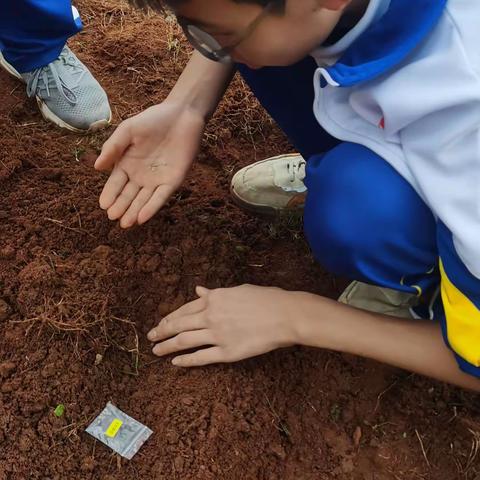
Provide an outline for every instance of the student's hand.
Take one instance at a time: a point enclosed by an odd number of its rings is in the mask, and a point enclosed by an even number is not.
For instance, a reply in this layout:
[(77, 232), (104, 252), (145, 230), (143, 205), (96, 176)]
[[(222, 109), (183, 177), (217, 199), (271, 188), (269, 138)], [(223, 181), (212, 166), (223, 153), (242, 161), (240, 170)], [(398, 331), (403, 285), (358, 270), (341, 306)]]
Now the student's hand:
[(96, 170), (112, 170), (100, 197), (100, 207), (107, 211), (110, 220), (120, 219), (121, 227), (126, 228), (147, 222), (166, 202), (182, 183), (198, 151), (205, 125), (205, 120), (199, 113), (178, 103), (164, 102), (145, 111), (121, 123), (104, 145), (95, 165)]
[(162, 356), (185, 350), (201, 348), (195, 352), (178, 356), (173, 359), (172, 364), (184, 367), (191, 367), (223, 362), (234, 362), (268, 352), (278, 348), (289, 346), (295, 343), (293, 325), (297, 294), (276, 288), (244, 285), (232, 288), (211, 290), (202, 287), (196, 287), (199, 298), (185, 305), (161, 320), (158, 326), (149, 332), (148, 337), (152, 342), (158, 342), (153, 349), (154, 354)]

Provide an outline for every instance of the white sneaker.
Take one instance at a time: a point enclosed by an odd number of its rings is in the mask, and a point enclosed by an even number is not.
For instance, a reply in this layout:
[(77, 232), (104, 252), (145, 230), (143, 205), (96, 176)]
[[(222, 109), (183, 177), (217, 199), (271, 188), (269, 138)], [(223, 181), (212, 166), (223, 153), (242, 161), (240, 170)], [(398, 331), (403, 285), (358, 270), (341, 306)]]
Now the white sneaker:
[(287, 212), (303, 212), (307, 189), (304, 183), (306, 161), (298, 154), (287, 154), (266, 159), (247, 166), (237, 172), (231, 180), (231, 193), (234, 201), (241, 207), (253, 213), (271, 215)]
[(23, 74), (18, 73), (13, 66), (8, 63), (0, 52), (0, 64), (7, 72), (26, 83), (28, 97), (35, 97), (41, 112), (44, 118), (63, 128), (76, 132), (95, 131), (106, 127), (110, 124), (112, 115), (106, 93), (87, 68), (66, 45), (57, 59), (46, 66)]
[(417, 295), (403, 292), (368, 284), (361, 282), (353, 281), (345, 290), (339, 298), (338, 301), (347, 305), (372, 312), (408, 319), (420, 318), (411, 310), (417, 305), (418, 301)]

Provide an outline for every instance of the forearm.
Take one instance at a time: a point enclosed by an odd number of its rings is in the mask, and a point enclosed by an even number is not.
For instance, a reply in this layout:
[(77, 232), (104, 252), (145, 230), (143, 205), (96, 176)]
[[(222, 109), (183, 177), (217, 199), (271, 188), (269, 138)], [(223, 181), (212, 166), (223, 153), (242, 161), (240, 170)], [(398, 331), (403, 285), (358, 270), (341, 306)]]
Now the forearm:
[(218, 104), (230, 82), (234, 73), (234, 67), (209, 60), (199, 53), (195, 51), (171, 92), (167, 98), (170, 101), (180, 102), (200, 113), (207, 120), (213, 114)]
[(298, 305), (298, 315), (294, 330), (297, 343), (309, 346), (324, 348), (353, 354), (369, 358), (473, 390), (480, 391), (480, 380), (464, 373), (459, 369), (452, 353), (444, 344), (440, 325), (427, 321), (402, 319), (368, 312), (352, 308), (331, 300), (308, 294), (301, 294), (302, 298)]

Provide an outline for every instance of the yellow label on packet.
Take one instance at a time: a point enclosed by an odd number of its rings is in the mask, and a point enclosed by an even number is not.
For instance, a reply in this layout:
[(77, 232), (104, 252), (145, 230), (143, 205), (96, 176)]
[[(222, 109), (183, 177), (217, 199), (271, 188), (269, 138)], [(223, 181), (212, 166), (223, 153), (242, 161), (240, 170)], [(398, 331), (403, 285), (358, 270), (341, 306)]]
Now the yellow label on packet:
[(116, 436), (123, 423), (120, 419), (114, 419), (108, 428), (105, 433), (108, 437), (113, 438)]

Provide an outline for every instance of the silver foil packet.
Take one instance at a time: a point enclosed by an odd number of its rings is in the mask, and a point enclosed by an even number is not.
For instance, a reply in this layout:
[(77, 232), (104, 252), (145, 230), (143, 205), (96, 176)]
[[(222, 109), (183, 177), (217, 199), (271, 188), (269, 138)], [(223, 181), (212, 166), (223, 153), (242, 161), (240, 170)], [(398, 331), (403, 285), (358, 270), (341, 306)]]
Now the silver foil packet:
[(105, 408), (93, 422), (87, 428), (85, 431), (100, 441), (125, 458), (130, 459), (138, 452), (141, 447), (153, 432), (147, 427), (124, 413), (112, 404), (108, 402)]

